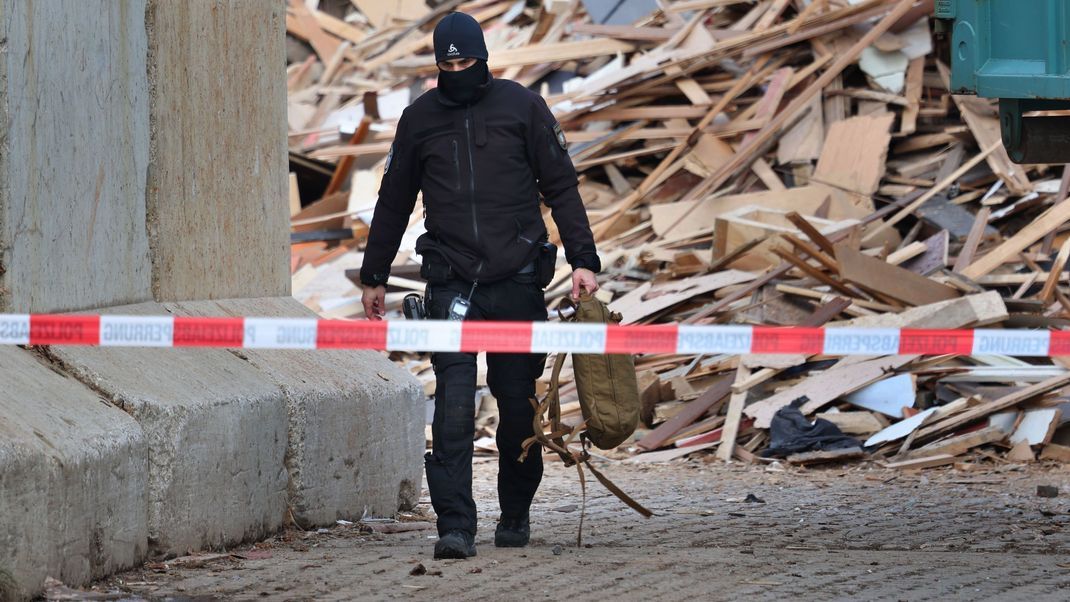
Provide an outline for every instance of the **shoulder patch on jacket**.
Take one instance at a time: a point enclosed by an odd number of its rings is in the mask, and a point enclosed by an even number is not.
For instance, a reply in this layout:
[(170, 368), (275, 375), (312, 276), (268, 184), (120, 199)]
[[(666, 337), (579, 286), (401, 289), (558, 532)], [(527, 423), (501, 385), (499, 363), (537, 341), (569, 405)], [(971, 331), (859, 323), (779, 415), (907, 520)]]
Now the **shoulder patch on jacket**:
[(553, 128), (556, 139), (559, 145), (562, 149), (567, 151), (567, 142), (564, 134), (559, 123), (555, 121)]

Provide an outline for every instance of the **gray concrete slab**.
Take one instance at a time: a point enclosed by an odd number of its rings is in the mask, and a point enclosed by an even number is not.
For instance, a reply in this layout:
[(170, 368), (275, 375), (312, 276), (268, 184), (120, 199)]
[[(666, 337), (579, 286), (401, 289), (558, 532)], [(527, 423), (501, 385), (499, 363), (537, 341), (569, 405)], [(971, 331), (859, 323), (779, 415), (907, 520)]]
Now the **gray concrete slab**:
[[(287, 466), (290, 476), (289, 493), (295, 516), (303, 526), (330, 524), (340, 518), (354, 521), (364, 515), (391, 516), (400, 508), (411, 507), (418, 500), (424, 445), (424, 398), (419, 383), (380, 352), (360, 350), (243, 350), (234, 350), (285, 392), (290, 416)], [(166, 304), (176, 315), (209, 316), (317, 317), (291, 297), (190, 302)]]
[(153, 1), (144, 17), (149, 33), (149, 76), (152, 84), (151, 115), (151, 156), (147, 201), (154, 298), (161, 301), (290, 295), (286, 91), (282, 68), (285, 64), (285, 5), (281, 0)]
[(0, 545), (0, 573), (12, 576), (22, 594), (4, 593), (0, 577), (0, 599), (21, 598), (39, 593), (47, 575), (71, 584), (82, 584), (143, 562), (147, 550), (147, 496), (148, 452), (143, 431), (130, 416), (102, 400), (100, 396), (75, 380), (58, 373), (45, 360), (28, 351), (5, 346), (0, 349)]
[[(153, 553), (178, 554), (262, 537), (277, 530), (285, 520), (287, 475), (284, 465), (287, 441), (288, 407), (282, 391), (248, 362), (224, 350), (207, 348), (56, 347), (51, 352), (66, 371), (96, 389), (133, 416), (147, 435), (149, 463), (149, 535)], [(152, 302), (108, 309), (101, 313), (128, 315), (167, 315), (163, 306)]]
[(145, 226), (145, 188), (149, 159), (149, 87), (146, 63), (148, 40), (145, 29), (145, 0), (36, 0), (0, 0), (0, 154), (0, 311), (35, 312), (63, 311), (142, 301), (151, 299), (148, 235)]

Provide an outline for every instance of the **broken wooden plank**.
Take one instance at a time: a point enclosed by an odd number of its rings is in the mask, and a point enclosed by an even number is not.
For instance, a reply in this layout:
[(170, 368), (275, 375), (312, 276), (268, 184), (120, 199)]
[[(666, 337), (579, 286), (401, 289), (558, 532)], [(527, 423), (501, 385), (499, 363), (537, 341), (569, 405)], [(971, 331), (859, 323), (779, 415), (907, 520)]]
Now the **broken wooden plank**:
[(960, 273), (972, 263), (975, 254), (983, 236), (986, 228), (991, 211), (989, 207), (983, 207), (977, 214), (974, 223), (969, 232), (966, 239), (953, 267), (952, 271)]
[(1045, 445), (1040, 455), (1039, 459), (1044, 460), (1051, 460), (1063, 463), (1070, 463), (1070, 447), (1052, 443)]
[(626, 460), (626, 463), (635, 464), (665, 462), (686, 456), (692, 453), (713, 447), (718, 443), (705, 443), (703, 444), (680, 448), (675, 448), (659, 451), (642, 453)]
[(870, 435), (883, 429), (886, 425), (871, 412), (851, 411), (849, 412), (829, 412), (816, 414), (817, 418), (826, 420), (836, 425), (843, 433), (851, 435)]
[(890, 129), (895, 116), (892, 112), (878, 115), (859, 116), (840, 121), (829, 126), (824, 145), (812, 180), (818, 185), (822, 185), (868, 197), (877, 191), (881, 179), (884, 174), (889, 142), (891, 138)]
[[(997, 143), (997, 150), (985, 158), (993, 172), (1002, 179), (1013, 195), (1024, 195), (1032, 191), (1032, 184), (1027, 176), (1023, 167), (1012, 162), (1003, 146), (999, 119), (990, 109), (986, 111), (987, 100), (969, 96), (952, 95), (953, 100), (958, 108), (963, 119), (967, 123), (979, 146), (984, 148)], [(937, 68), (942, 71), (946, 68), (938, 61)]]
[(962, 296), (957, 290), (910, 271), (869, 256), (854, 250), (845, 245), (836, 245), (836, 257), (841, 269), (841, 275), (844, 279), (857, 283), (865, 288), (914, 305), (925, 305)]
[[(745, 402), (747, 398), (747, 390), (742, 391), (734, 391), (729, 400), (727, 414), (721, 438), (721, 444), (716, 453), (717, 458), (727, 462), (731, 460), (735, 445)], [(744, 382), (750, 375), (750, 370), (741, 364), (736, 372), (734, 383)]]
[(1070, 220), (1070, 203), (1061, 203), (1049, 209), (1029, 224), (1022, 228), (1013, 236), (977, 260), (961, 272), (963, 275), (974, 280), (991, 272), (1006, 262), (1017, 257), (1020, 252), (1041, 239), (1050, 232), (1058, 228)]
[(723, 377), (693, 401), (688, 403), (680, 412), (645, 435), (636, 445), (640, 450), (651, 451), (660, 447), (669, 439), (682, 429), (691, 424), (707, 413), (730, 394), (735, 376), (734, 372)]
[(837, 462), (841, 462), (865, 457), (865, 453), (860, 447), (851, 447), (849, 448), (836, 450), (807, 452), (789, 455), (784, 459), (787, 463), (795, 465), (808, 465)]
[(883, 464), (885, 468), (900, 470), (917, 470), (948, 465), (956, 462), (956, 457), (948, 454), (941, 454), (939, 455)]
[(961, 455), (976, 447), (1005, 440), (1007, 436), (1005, 432), (999, 428), (990, 426), (982, 429), (929, 444), (910, 453), (910, 458), (915, 458), (947, 454), (945, 455), (957, 456)]

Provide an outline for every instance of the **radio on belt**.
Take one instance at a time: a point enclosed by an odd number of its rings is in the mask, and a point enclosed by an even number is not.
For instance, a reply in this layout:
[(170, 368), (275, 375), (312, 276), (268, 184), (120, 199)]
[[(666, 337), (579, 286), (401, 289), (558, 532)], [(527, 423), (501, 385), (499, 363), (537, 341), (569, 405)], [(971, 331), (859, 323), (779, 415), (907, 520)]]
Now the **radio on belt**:
[(458, 294), (452, 301), (449, 308), (449, 312), (447, 319), (451, 321), (463, 321), (467, 314), (470, 308), (470, 301), (479, 282), (473, 282), (472, 287), (467, 298), (463, 298)]

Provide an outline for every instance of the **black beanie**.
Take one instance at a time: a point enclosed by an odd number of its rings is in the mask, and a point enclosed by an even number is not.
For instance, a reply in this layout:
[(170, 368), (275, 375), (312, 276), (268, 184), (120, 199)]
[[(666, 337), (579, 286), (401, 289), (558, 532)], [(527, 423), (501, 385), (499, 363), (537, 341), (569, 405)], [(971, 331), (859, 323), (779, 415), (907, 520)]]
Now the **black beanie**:
[(482, 30), (478, 22), (472, 17), (466, 14), (458, 12), (450, 12), (435, 27), (433, 35), (436, 62), (442, 62), (450, 59), (465, 58), (472, 58), (487, 61), (488, 54)]

